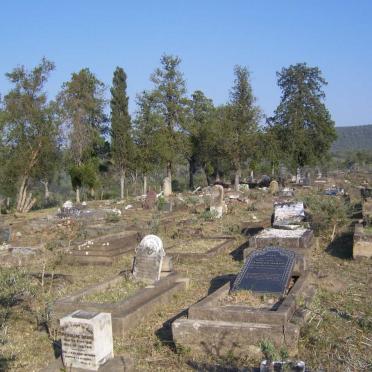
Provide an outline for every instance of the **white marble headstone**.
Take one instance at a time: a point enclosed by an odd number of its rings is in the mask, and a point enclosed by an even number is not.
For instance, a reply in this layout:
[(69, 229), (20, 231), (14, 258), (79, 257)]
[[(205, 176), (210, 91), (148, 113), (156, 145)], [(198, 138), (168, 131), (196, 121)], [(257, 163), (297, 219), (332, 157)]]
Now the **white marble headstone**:
[(136, 249), (136, 254), (133, 267), (133, 274), (136, 279), (149, 282), (154, 282), (160, 280), (160, 275), (162, 264), (163, 258), (165, 254), (162, 241), (158, 236), (154, 235), (146, 235), (142, 240)]
[(113, 344), (111, 313), (97, 313), (78, 310), (60, 319), (60, 324), (62, 347), (62, 357), (65, 368), (78, 368), (90, 370), (98, 370), (100, 366), (113, 357)]

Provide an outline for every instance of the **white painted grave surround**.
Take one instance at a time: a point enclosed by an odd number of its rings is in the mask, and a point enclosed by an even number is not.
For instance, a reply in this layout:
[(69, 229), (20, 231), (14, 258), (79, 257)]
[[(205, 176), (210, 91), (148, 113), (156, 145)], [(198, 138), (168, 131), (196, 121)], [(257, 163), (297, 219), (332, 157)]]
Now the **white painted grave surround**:
[(297, 225), (305, 219), (305, 215), (304, 206), (303, 202), (298, 202), (294, 203), (290, 203), (278, 204), (274, 205), (274, 226), (282, 227), (286, 226)]
[(78, 310), (60, 319), (60, 324), (62, 347), (62, 357), (65, 368), (79, 368), (89, 370), (98, 370), (100, 366), (113, 357), (113, 344), (111, 313), (97, 313)]

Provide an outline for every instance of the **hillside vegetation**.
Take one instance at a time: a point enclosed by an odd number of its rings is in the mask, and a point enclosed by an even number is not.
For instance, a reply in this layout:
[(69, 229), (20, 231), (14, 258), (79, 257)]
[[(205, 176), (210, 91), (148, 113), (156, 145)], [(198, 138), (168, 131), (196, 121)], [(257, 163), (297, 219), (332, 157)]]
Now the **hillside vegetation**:
[(332, 152), (340, 152), (358, 150), (372, 150), (372, 125), (361, 125), (359, 126), (337, 127), (336, 128), (338, 138), (334, 143), (332, 147)]

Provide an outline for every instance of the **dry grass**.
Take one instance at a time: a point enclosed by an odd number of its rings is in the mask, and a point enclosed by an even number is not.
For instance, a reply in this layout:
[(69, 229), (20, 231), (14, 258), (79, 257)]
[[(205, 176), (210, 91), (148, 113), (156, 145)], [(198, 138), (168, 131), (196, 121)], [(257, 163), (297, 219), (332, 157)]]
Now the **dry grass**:
[[(372, 269), (371, 260), (358, 262), (350, 258), (352, 236), (347, 229), (338, 234), (330, 246), (328, 236), (321, 240), (320, 246), (311, 259), (311, 269), (317, 276), (318, 295), (310, 308), (311, 316), (301, 333), (299, 358), (305, 360), (309, 367), (315, 370), (338, 371), (371, 371), (372, 329), (371, 279)], [(155, 309), (153, 314), (145, 319), (124, 338), (114, 338), (115, 355), (126, 354), (134, 358), (139, 371), (171, 371), (206, 370), (212, 366), (228, 366), (247, 367), (258, 363), (253, 354), (238, 360), (232, 355), (224, 358), (207, 355), (197, 356), (184, 349), (176, 349), (172, 341), (171, 330), (172, 320), (185, 314), (186, 309), (226, 282), (229, 274), (236, 274), (242, 266), (242, 255), (238, 253), (231, 255), (227, 253), (202, 262), (179, 263), (175, 269), (190, 279), (190, 286), (188, 290), (176, 294), (169, 303)], [(1, 345), (0, 370), (37, 371), (54, 359), (54, 341), (36, 320), (50, 302), (91, 284), (100, 282), (131, 267), (132, 256), (124, 256), (111, 267), (68, 266), (61, 263), (59, 249), (46, 251), (42, 261), (30, 263), (25, 269), (30, 272), (51, 272), (72, 275), (73, 283), (60, 279), (36, 281), (37, 294), (30, 302), (16, 306), (7, 325), (7, 344)], [(243, 222), (268, 218), (272, 211), (272, 197), (260, 191), (254, 190), (252, 198), (257, 210), (249, 211), (247, 206), (241, 203), (234, 204), (222, 220), (204, 221), (200, 218), (202, 210), (178, 212), (171, 216), (175, 223), (166, 223), (158, 229), (166, 240), (179, 231), (176, 221), (189, 219), (188, 227), (202, 227), (204, 235), (222, 235), (229, 234), (237, 237), (236, 247), (245, 241), (237, 226)], [(40, 233), (44, 242), (52, 242), (57, 237), (65, 242), (79, 232), (78, 228), (62, 227)], [(153, 214), (131, 211), (122, 218), (144, 226), (156, 218)], [(250, 301), (256, 304), (260, 302), (260, 298), (238, 294), (234, 301)], [(39, 218), (40, 214), (34, 212), (23, 222), (26, 231), (27, 221)], [(297, 196), (309, 192), (303, 189)]]

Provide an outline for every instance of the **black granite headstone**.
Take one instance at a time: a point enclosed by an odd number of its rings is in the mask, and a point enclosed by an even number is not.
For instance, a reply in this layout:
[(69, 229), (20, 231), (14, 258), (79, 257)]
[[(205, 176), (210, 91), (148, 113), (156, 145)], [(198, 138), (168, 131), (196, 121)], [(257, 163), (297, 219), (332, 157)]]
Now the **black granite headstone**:
[(241, 290), (250, 290), (254, 292), (264, 293), (283, 294), (289, 282), (292, 272), (294, 264), (295, 254), (293, 251), (288, 250), (278, 247), (267, 247), (261, 250), (256, 251), (251, 254), (238, 275), (233, 285), (232, 291)]

